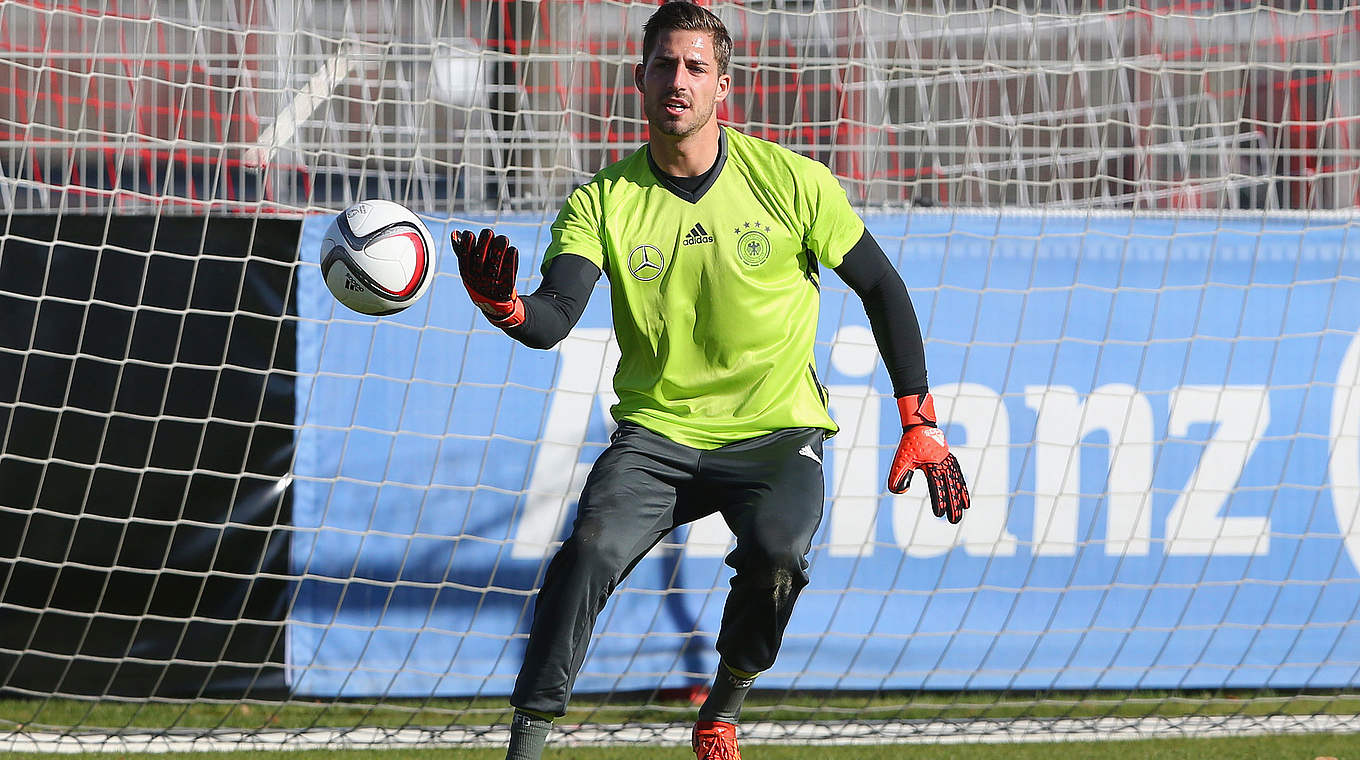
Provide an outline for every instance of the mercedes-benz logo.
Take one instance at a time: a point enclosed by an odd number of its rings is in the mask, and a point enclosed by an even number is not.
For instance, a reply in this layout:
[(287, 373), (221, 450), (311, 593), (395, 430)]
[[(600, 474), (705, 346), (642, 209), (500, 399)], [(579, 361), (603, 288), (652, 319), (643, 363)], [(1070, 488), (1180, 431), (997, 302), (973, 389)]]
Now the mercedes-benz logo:
[(664, 267), (664, 257), (658, 248), (649, 244), (643, 244), (633, 249), (629, 255), (628, 266), (630, 273), (637, 279), (641, 281), (649, 281), (659, 277)]

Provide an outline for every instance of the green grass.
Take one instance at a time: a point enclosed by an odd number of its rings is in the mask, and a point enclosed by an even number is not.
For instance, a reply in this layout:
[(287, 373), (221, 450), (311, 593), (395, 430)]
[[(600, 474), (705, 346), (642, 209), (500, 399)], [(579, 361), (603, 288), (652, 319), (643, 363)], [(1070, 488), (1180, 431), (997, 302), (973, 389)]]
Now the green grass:
[[(1081, 717), (1127, 717), (1203, 715), (1232, 716), (1360, 714), (1360, 695), (1254, 692), (1239, 694), (1216, 692), (1115, 692), (1035, 694), (970, 692), (858, 696), (851, 695), (755, 694), (745, 707), (745, 720), (936, 720)], [(291, 700), (283, 702), (241, 701), (121, 702), (106, 700), (37, 699), (31, 700), (0, 700), (0, 732), (22, 726), (44, 730), (142, 728), (246, 729), (372, 726), (390, 727), (506, 724), (510, 711), (503, 699), (390, 700), (379, 703)], [(686, 701), (593, 702), (578, 698), (563, 724), (682, 723), (693, 721), (697, 709)]]
[[(1097, 758), (1108, 760), (1309, 760), (1324, 757), (1352, 760), (1360, 757), (1360, 735), (1323, 734), (1205, 739), (1156, 739), (1094, 743), (1084, 742), (978, 745), (806, 746), (749, 745), (742, 750), (745, 760), (1007, 760), (1051, 760)], [(243, 751), (235, 754), (245, 760), (424, 760), (503, 760), (504, 749), (423, 750), (317, 751)], [(543, 760), (693, 760), (693, 753), (687, 748), (611, 747), (548, 749)], [(91, 760), (209, 760), (222, 754), (188, 753), (149, 754), (109, 753), (62, 755), (58, 757)], [(14, 760), (48, 760), (59, 756), (25, 753), (5, 755)]]
[[(1343, 693), (1241, 692), (1104, 692), (1046, 693), (997, 692), (869, 694), (794, 694), (779, 692), (753, 694), (742, 713), (745, 720), (936, 720), (1082, 717), (1127, 717), (1203, 715), (1232, 716), (1360, 714), (1360, 695)], [(387, 727), (507, 724), (510, 711), (503, 698), (480, 699), (386, 700), (381, 702), (288, 700), (279, 702), (226, 700), (129, 702), (62, 699), (0, 700), (0, 732), (22, 726), (38, 729), (164, 728), (231, 729), (374, 726)], [(563, 724), (682, 723), (693, 721), (697, 707), (684, 700), (601, 701), (587, 696), (576, 699)]]
[[(1160, 692), (1026, 693), (1009, 692), (913, 693), (875, 695), (758, 693), (747, 703), (744, 720), (923, 720), (1002, 719), (1016, 716), (1062, 718), (1175, 716), (1360, 715), (1360, 695), (1352, 693), (1232, 692)], [(369, 704), (352, 701), (242, 701), (120, 702), (109, 700), (34, 699), (0, 700), (0, 733), (25, 729), (44, 731), (119, 729), (251, 729), (373, 726), (389, 728), (462, 725), (504, 725), (510, 717), (504, 699), (389, 700)], [(1315, 734), (1209, 739), (1151, 739), (1097, 743), (1057, 742), (997, 745), (792, 746), (747, 744), (746, 760), (835, 760), (942, 759), (1051, 760), (1064, 758), (1243, 759), (1281, 760), (1327, 758), (1360, 760), (1360, 735)], [(696, 707), (686, 700), (665, 700), (635, 696), (631, 702), (580, 698), (562, 724), (687, 723), (694, 719)], [(248, 750), (236, 754), (256, 760), (298, 760), (335, 758), (359, 760), (445, 758), (501, 760), (504, 749), (433, 749), (429, 750), (275, 751)], [(694, 757), (685, 747), (551, 748), (544, 760), (662, 760)], [(149, 754), (105, 753), (64, 757), (209, 760), (214, 754), (194, 753)], [(57, 756), (19, 753), (5, 758), (51, 758)]]

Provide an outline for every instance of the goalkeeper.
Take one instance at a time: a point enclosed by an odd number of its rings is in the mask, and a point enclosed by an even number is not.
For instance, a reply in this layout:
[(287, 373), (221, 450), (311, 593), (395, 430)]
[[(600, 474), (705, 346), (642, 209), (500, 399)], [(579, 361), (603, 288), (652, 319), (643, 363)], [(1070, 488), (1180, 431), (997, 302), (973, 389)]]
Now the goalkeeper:
[(773, 665), (795, 602), (808, 580), (806, 557), (821, 518), (824, 494), (821, 444), (835, 429), (813, 359), (822, 269), (831, 269), (862, 298), (900, 410), (903, 432), (887, 478), (890, 491), (905, 492), (915, 468), (923, 471), (935, 514), (958, 523), (970, 498), (958, 466), (936, 424), (918, 322), (903, 282), (824, 165), (717, 123), (714, 108), (729, 95), (731, 40), (721, 20), (697, 4), (673, 2), (661, 5), (644, 25), (643, 58), (633, 72), (650, 128), (649, 143), (570, 194), (555, 221), (536, 293), (521, 297), (515, 291), (517, 248), (491, 230), (455, 232), (452, 241), (467, 292), (494, 324), (529, 347), (549, 348), (565, 337), (579, 318), (601, 272), (609, 278), (614, 327), (621, 354), (615, 378), (617, 430), (585, 481), (572, 531), (546, 571), (512, 702), (509, 760), (538, 760), (554, 717), (563, 716), (597, 616), (611, 592), (649, 550), (675, 527), (719, 511), (737, 539), (726, 561), (734, 570), (716, 645), (721, 663), (692, 735), (698, 759), (738, 758), (736, 728), (743, 700), (757, 675)]

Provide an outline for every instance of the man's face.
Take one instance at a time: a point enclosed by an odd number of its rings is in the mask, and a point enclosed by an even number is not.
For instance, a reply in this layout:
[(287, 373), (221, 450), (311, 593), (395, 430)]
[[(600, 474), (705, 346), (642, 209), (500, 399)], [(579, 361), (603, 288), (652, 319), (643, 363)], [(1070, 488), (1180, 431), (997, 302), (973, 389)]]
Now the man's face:
[(711, 33), (666, 29), (659, 34), (651, 58), (635, 67), (635, 83), (642, 95), (644, 111), (652, 128), (672, 137), (685, 137), (697, 132), (713, 120), (716, 105), (727, 97), (730, 86), (730, 76), (719, 73)]

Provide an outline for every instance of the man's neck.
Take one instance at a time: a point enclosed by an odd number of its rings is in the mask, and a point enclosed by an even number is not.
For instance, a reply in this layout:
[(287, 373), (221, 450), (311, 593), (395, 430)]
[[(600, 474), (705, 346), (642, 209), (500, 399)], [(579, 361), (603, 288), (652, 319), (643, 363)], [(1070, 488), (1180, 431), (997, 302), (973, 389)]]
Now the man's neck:
[(709, 126), (693, 134), (677, 139), (653, 131), (653, 134), (661, 139), (649, 139), (649, 151), (656, 166), (664, 172), (677, 177), (694, 177), (702, 174), (712, 167), (718, 158), (720, 128), (716, 122), (712, 122)]

